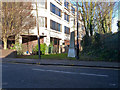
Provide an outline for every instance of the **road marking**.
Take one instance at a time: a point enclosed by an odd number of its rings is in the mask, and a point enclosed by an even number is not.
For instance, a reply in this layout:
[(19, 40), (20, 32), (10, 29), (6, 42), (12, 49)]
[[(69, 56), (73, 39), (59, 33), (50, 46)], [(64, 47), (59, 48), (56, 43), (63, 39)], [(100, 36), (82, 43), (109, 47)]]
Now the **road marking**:
[(85, 73), (81, 73), (79, 74), (85, 75), (96, 76), (107, 77), (109, 76), (107, 75), (93, 74)]
[(116, 86), (116, 84), (108, 84), (111, 86)]
[(62, 71), (52, 70), (39, 69), (33, 69), (31, 70), (42, 71), (55, 72), (60, 73), (73, 74), (78, 74), (82, 75), (95, 76), (104, 77), (108, 77), (108, 75), (104, 75), (96, 74), (84, 73), (71, 72)]

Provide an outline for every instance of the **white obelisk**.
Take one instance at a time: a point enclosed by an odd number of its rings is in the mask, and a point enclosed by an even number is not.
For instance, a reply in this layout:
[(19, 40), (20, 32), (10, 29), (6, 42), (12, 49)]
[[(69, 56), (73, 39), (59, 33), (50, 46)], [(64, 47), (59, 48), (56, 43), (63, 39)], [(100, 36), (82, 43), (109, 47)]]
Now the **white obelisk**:
[(70, 40), (70, 44), (68, 52), (68, 57), (75, 57), (76, 56), (75, 45), (75, 32), (73, 32), (75, 31), (71, 32)]

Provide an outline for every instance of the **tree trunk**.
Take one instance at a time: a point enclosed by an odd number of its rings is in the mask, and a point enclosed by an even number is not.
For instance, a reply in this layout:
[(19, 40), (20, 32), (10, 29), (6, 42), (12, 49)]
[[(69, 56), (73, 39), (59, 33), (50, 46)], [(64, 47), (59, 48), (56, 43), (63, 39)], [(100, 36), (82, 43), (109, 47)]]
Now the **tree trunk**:
[(93, 28), (92, 25), (93, 27), (92, 20), (90, 20), (90, 21), (90, 35), (93, 36)]
[(7, 48), (7, 38), (3, 38), (4, 46), (5, 51)]
[(102, 27), (104, 34), (106, 33), (105, 30), (104, 24), (105, 24), (103, 20), (100, 22), (102, 23)]

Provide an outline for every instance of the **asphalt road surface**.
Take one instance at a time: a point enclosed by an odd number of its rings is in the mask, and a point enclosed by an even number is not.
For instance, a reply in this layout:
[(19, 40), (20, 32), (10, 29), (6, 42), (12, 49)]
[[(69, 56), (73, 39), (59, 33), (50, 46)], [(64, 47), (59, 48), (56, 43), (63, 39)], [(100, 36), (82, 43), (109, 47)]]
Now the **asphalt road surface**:
[(114, 69), (95, 68), (85, 67), (64, 66), (55, 66), (39, 65), (21, 64), (3, 63), (2, 66), (2, 88), (117, 88), (119, 87), (118, 78), (120, 71), (120, 70)]

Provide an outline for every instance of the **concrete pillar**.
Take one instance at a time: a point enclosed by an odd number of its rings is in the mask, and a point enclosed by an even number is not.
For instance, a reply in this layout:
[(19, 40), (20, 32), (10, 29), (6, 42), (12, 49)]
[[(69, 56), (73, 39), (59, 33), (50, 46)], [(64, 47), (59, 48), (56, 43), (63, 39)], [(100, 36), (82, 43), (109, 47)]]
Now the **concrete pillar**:
[(48, 54), (50, 42), (50, 36), (47, 35), (47, 37), (44, 37), (44, 44), (45, 42), (47, 46), (46, 53), (47, 54)]
[[(62, 47), (62, 52), (66, 51), (65, 50), (64, 45), (63, 45), (65, 37), (63, 36), (65, 35), (64, 30), (64, 11), (62, 11), (62, 27), (61, 25), (62, 29), (62, 40), (60, 40), (60, 44)], [(62, 0), (62, 7), (64, 7), (64, 0)]]
[(50, 0), (47, 0), (47, 13), (48, 11), (47, 20), (47, 29), (50, 29), (50, 16), (49, 18), (50, 14)]
[(15, 38), (15, 44), (19, 44), (17, 43), (22, 44), (22, 36), (18, 35), (16, 35)]
[(18, 35), (17, 35), (15, 37), (15, 46), (18, 53), (20, 54), (22, 50), (22, 36)]
[(47, 46), (46, 53), (47, 54), (48, 54), (49, 48), (48, 48), (50, 44), (50, 30), (49, 32), (50, 28), (50, 16), (49, 18), (50, 14), (50, 0), (46, 0), (47, 2), (47, 13), (48, 11), (47, 15), (48, 13), (47, 18), (47, 35), (48, 36), (44, 37), (44, 44), (45, 42)]

